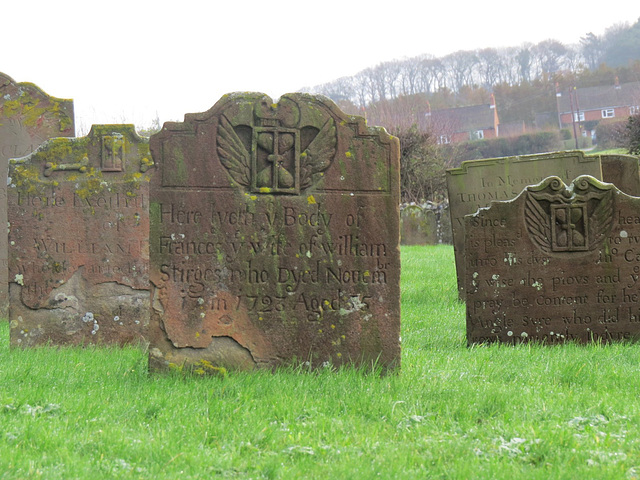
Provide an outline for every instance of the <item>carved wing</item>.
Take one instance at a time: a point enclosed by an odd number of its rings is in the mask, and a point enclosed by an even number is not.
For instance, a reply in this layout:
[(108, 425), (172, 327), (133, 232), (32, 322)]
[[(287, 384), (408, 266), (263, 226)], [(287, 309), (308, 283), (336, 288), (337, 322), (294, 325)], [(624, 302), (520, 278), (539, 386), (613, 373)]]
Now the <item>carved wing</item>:
[(250, 185), (250, 157), (247, 150), (230, 123), (224, 116), (221, 116), (218, 128), (217, 145), (217, 149), (220, 160), (223, 165), (229, 172), (232, 178), (239, 184), (246, 186)]
[(589, 233), (589, 249), (593, 251), (597, 246), (608, 234), (613, 222), (613, 199), (612, 192), (608, 191), (601, 199), (589, 217), (589, 223), (588, 227)]
[(334, 158), (337, 148), (337, 139), (335, 122), (333, 118), (329, 118), (320, 131), (302, 154), (300, 158), (301, 172), (300, 178), (302, 188), (306, 188), (311, 184), (312, 176), (317, 173), (322, 172), (330, 166)]
[(546, 253), (550, 252), (552, 244), (551, 231), (551, 221), (550, 216), (543, 208), (540, 204), (531, 194), (527, 194), (527, 199), (525, 205), (525, 220), (526, 226), (532, 240), (540, 249)]

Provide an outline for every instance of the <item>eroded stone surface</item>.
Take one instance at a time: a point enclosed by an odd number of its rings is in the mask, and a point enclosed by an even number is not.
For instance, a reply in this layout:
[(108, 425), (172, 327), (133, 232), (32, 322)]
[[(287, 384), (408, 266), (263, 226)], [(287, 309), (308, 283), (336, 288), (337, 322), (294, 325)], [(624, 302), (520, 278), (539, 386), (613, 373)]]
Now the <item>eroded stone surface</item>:
[(12, 345), (29, 346), (50, 342), (54, 344), (125, 343), (144, 341), (149, 321), (149, 277), (148, 254), (149, 208), (149, 168), (152, 164), (147, 140), (137, 136), (132, 125), (94, 125), (86, 138), (56, 138), (49, 140), (28, 157), (10, 161), (8, 199), (10, 228), (9, 237), (10, 313)]
[[(6, 200), (7, 196), (7, 159), (22, 157), (31, 153), (46, 140), (53, 137), (74, 137), (74, 124), (73, 101), (50, 97), (35, 85), (28, 83), (17, 83), (5, 74), (0, 73), (0, 225), (5, 225), (7, 220)], [(0, 235), (0, 318), (6, 318), (8, 313), (7, 281), (7, 235)]]
[(568, 188), (559, 177), (550, 177), (537, 185), (528, 187), (513, 201), (494, 203), (489, 207), (465, 218), (466, 241), (467, 337), (469, 344), (487, 342), (519, 343), (535, 340), (549, 343), (632, 340), (640, 338), (640, 281), (640, 198), (628, 196), (611, 184), (603, 183), (591, 177), (583, 176), (575, 179)]
[(463, 162), (460, 168), (447, 170), (447, 187), (448, 191), (459, 294), (461, 299), (465, 299), (464, 249), (465, 241), (464, 216), (475, 213), (479, 208), (488, 206), (491, 201), (501, 201), (513, 199), (528, 185), (536, 184), (548, 177), (554, 175), (559, 177), (567, 183), (581, 175), (589, 175), (602, 180), (600, 156), (586, 156), (580, 151), (571, 151), (536, 155), (498, 158)]
[(634, 196), (640, 196), (640, 174), (638, 162), (638, 157), (627, 155), (600, 155), (600, 159), (602, 164), (602, 181), (614, 184), (619, 189), (626, 194)]
[(436, 213), (432, 210), (416, 205), (409, 205), (401, 210), (401, 245), (433, 245), (438, 243), (438, 227)]
[(211, 365), (248, 369), (307, 361), (312, 367), (376, 362), (384, 367), (398, 366), (400, 361), (399, 248), (399, 145), (382, 129), (367, 128), (362, 118), (345, 116), (329, 99), (302, 94), (287, 94), (276, 103), (262, 93), (226, 95), (206, 113), (186, 114), (184, 123), (169, 123), (149, 140), (158, 171), (152, 179), (150, 247), (152, 295), (150, 366), (155, 368)]

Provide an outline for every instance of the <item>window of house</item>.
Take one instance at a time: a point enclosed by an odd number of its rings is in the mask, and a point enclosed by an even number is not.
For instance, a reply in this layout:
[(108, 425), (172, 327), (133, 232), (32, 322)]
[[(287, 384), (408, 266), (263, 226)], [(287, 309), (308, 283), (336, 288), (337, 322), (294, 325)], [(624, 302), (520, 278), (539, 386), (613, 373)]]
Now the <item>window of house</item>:
[(451, 143), (451, 139), (449, 135), (441, 135), (438, 140), (438, 144), (449, 144)]
[(601, 111), (602, 115), (602, 118), (611, 118), (615, 117), (615, 114), (614, 109), (610, 108), (612, 109), (604, 109)]
[(585, 121), (585, 117), (584, 112), (574, 112), (574, 122), (580, 122)]
[(630, 115), (635, 115), (639, 113), (640, 113), (640, 106), (636, 106), (638, 105), (634, 106), (630, 106)]
[(471, 141), (475, 140), (479, 140), (484, 138), (484, 131), (482, 130), (476, 130), (478, 131), (473, 131), (469, 132), (469, 138)]

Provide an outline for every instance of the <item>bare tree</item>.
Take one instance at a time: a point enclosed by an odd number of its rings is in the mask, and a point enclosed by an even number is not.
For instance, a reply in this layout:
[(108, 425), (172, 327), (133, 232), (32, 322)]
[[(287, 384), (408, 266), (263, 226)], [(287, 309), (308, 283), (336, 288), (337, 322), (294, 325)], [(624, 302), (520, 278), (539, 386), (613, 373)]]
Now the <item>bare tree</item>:
[(480, 81), (482, 85), (488, 88), (499, 82), (500, 73), (502, 69), (503, 60), (496, 48), (486, 48), (478, 51), (477, 56), (478, 62), (477, 67), (480, 78)]
[(581, 65), (584, 65), (584, 59), (579, 45), (568, 45), (566, 48), (566, 52), (564, 56), (564, 66), (568, 71), (573, 72), (577, 72), (581, 67)]
[(428, 93), (435, 91), (444, 85), (444, 79), (446, 75), (446, 70), (442, 60), (430, 56), (426, 56), (420, 60), (419, 76), (419, 80), (421, 88), (420, 91)]
[(360, 72), (363, 78), (362, 79), (367, 88), (368, 101), (373, 102), (380, 99), (378, 92), (377, 78), (378, 74), (374, 70), (373, 68), (368, 68)]
[(399, 86), (401, 95), (410, 95), (418, 93), (418, 79), (420, 68), (420, 62), (418, 58), (411, 58), (402, 62), (400, 68), (400, 75)]
[(478, 64), (478, 58), (475, 52), (471, 51), (458, 51), (444, 57), (443, 62), (446, 66), (449, 74), (453, 83), (452, 85), (454, 90), (459, 90), (464, 84), (473, 84), (474, 82), (473, 75), (475, 66)]
[(375, 88), (377, 96), (377, 100), (384, 100), (388, 98), (389, 83), (387, 77), (388, 66), (384, 63), (379, 64), (371, 70), (371, 78)]
[(352, 100), (355, 95), (353, 77), (342, 77), (334, 81), (323, 84), (314, 88), (315, 91), (328, 97), (337, 103), (344, 100)]
[(567, 48), (560, 42), (552, 39), (548, 39), (540, 42), (535, 46), (533, 50), (539, 71), (540, 74), (552, 74), (558, 72), (563, 66), (567, 53)]
[(517, 83), (519, 79), (518, 70), (518, 64), (517, 57), (519, 50), (517, 47), (509, 47), (498, 50), (500, 58), (500, 67), (498, 71), (498, 77), (495, 84), (513, 84)]
[(367, 104), (370, 99), (369, 95), (370, 91), (369, 84), (370, 83), (367, 75), (362, 71), (354, 76), (353, 88), (354, 88), (355, 99), (354, 101), (359, 107), (364, 108)]

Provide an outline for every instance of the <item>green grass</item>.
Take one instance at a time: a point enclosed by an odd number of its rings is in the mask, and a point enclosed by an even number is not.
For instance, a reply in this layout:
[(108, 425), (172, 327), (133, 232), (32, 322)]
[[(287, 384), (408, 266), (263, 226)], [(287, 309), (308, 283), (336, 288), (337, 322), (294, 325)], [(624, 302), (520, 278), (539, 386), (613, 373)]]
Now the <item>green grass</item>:
[(0, 323), (0, 478), (72, 479), (77, 478), (148, 478), (415, 479), (481, 478), (492, 479), (628, 479), (640, 477), (640, 344), (543, 347), (538, 345), (465, 347), (464, 306), (456, 300), (452, 247), (403, 247), (402, 298), (402, 368), (400, 373), (383, 377), (350, 369), (310, 373), (287, 370), (270, 373), (231, 373), (225, 378), (182, 377), (177, 375), (147, 376), (145, 353), (135, 349), (53, 349), (9, 350), (7, 323)]
[(597, 149), (597, 147), (592, 150), (586, 153), (589, 154), (599, 154), (620, 155), (629, 155), (629, 153), (628, 149), (624, 148)]

